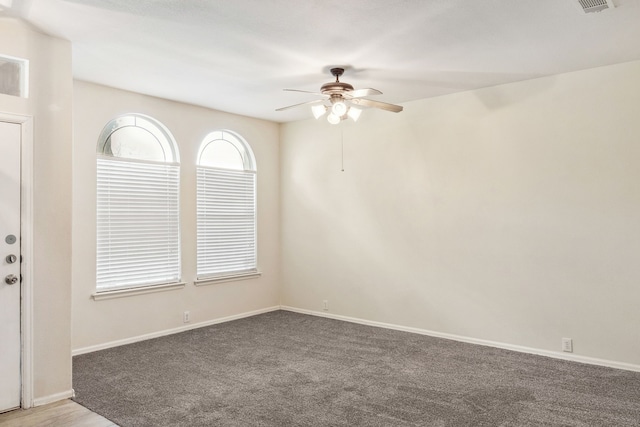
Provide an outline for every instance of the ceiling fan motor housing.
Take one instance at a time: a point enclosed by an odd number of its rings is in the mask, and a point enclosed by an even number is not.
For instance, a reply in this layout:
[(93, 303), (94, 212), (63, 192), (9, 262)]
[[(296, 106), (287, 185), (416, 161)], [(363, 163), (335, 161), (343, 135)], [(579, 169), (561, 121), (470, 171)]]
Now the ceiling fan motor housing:
[(339, 82), (330, 82), (321, 86), (321, 93), (328, 95), (341, 94), (345, 92), (353, 91), (354, 90), (353, 86), (347, 83)]
[(330, 70), (332, 75), (336, 77), (335, 82), (330, 82), (325, 84), (321, 86), (321, 94), (329, 95), (332, 103), (336, 102), (343, 99), (343, 93), (352, 91), (354, 90), (353, 86), (347, 83), (340, 82), (339, 78), (344, 72), (344, 68), (337, 68), (337, 67)]

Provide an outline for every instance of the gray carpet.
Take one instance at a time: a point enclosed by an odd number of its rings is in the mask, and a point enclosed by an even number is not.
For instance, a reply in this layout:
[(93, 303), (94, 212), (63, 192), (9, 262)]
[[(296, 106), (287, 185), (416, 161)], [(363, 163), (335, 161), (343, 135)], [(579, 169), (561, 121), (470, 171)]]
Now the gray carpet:
[(538, 426), (640, 426), (640, 373), (587, 365), (407, 333), (365, 326), (282, 311), (278, 311), (134, 344), (73, 357), (73, 384), (77, 402), (124, 427), (143, 426)]

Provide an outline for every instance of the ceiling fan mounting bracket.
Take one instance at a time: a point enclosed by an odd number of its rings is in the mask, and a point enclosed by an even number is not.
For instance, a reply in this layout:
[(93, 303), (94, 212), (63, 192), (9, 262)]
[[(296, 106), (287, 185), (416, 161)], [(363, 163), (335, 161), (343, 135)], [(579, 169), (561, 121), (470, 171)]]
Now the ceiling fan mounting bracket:
[(331, 68), (330, 71), (332, 75), (336, 77), (336, 82), (339, 82), (339, 78), (344, 72), (345, 71), (344, 68), (341, 68), (337, 67), (335, 68)]

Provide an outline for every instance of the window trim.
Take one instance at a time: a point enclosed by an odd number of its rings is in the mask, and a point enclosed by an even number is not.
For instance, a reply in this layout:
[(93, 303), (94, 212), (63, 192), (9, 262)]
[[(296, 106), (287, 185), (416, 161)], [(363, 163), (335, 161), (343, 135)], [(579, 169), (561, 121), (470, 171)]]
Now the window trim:
[(128, 288), (116, 289), (100, 291), (96, 291), (90, 296), (96, 301), (126, 297), (146, 294), (173, 290), (182, 289), (186, 286), (186, 282), (179, 282), (175, 283), (171, 283), (151, 285)]
[(235, 274), (221, 275), (208, 277), (198, 278), (193, 281), (195, 286), (202, 286), (213, 285), (226, 282), (237, 281), (258, 278), (262, 276), (262, 272), (259, 270), (255, 270), (257, 271), (239, 273)]

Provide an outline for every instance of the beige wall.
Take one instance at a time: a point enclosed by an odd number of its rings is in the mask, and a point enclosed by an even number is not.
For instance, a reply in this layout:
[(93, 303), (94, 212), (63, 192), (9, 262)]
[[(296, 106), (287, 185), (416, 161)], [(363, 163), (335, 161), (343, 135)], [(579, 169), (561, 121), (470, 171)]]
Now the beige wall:
[(314, 119), (281, 126), (281, 196), (283, 305), (322, 312), (322, 300), (329, 300), (330, 313), (549, 351), (560, 351), (561, 337), (573, 338), (575, 355), (640, 365), (640, 266), (640, 61), (406, 103), (402, 114), (366, 110), (357, 125), (344, 122), (345, 172), (340, 172), (340, 128)]
[[(185, 310), (190, 311), (191, 325), (279, 305), (279, 299), (279, 128), (277, 124), (137, 94), (76, 80), (74, 84), (73, 231), (73, 321), (72, 346), (76, 350), (163, 331), (184, 326), (182, 315)], [(180, 149), (181, 167), (181, 218), (182, 274), (187, 286), (183, 289), (98, 301), (90, 297), (95, 292), (96, 260), (96, 145), (101, 130), (113, 117), (130, 112), (140, 113), (153, 117), (161, 122), (172, 132)], [(258, 264), (263, 277), (198, 287), (192, 283), (196, 276), (196, 176), (195, 161), (200, 143), (207, 134), (216, 129), (230, 129), (243, 136), (253, 149), (257, 161), (258, 227)]]
[[(71, 80), (71, 47), (68, 42), (42, 35), (19, 21), (0, 17), (0, 53), (31, 60), (31, 97), (24, 99), (0, 95), (0, 111), (34, 117), (34, 256), (33, 260), (34, 330), (34, 397), (41, 400), (68, 392), (71, 387), (71, 348), (79, 349), (183, 326), (182, 311), (190, 310), (193, 324), (279, 304), (320, 311), (327, 298), (331, 313), (553, 351), (559, 350), (560, 337), (573, 337), (576, 354), (640, 365), (640, 310), (640, 268), (636, 259), (640, 249), (640, 144), (640, 61), (413, 102), (400, 115), (367, 110), (357, 125), (329, 126), (323, 121), (306, 121), (281, 125), (135, 94)], [(95, 287), (95, 149), (99, 131), (112, 117), (131, 111), (151, 115), (169, 127), (179, 143), (182, 162), (181, 186), (183, 278), (189, 283), (184, 289), (102, 301), (90, 299)], [(258, 162), (259, 260), (262, 278), (201, 287), (191, 285), (195, 275), (195, 158), (199, 142), (206, 133), (223, 127), (241, 133), (253, 148)], [(345, 172), (340, 172), (340, 129), (344, 132)], [(72, 146), (71, 105), (73, 92), (74, 125)]]
[(33, 294), (33, 398), (41, 401), (56, 395), (60, 396), (71, 391), (71, 342), (70, 338), (71, 296), (71, 142), (72, 100), (71, 47), (68, 42), (41, 34), (20, 21), (9, 18), (0, 18), (0, 53), (28, 59), (30, 63), (30, 95), (28, 99), (13, 97), (0, 94), (0, 111), (13, 114), (20, 114), (33, 117), (34, 130), (32, 191), (33, 201), (33, 260), (24, 260), (31, 263), (33, 270), (32, 284)]

